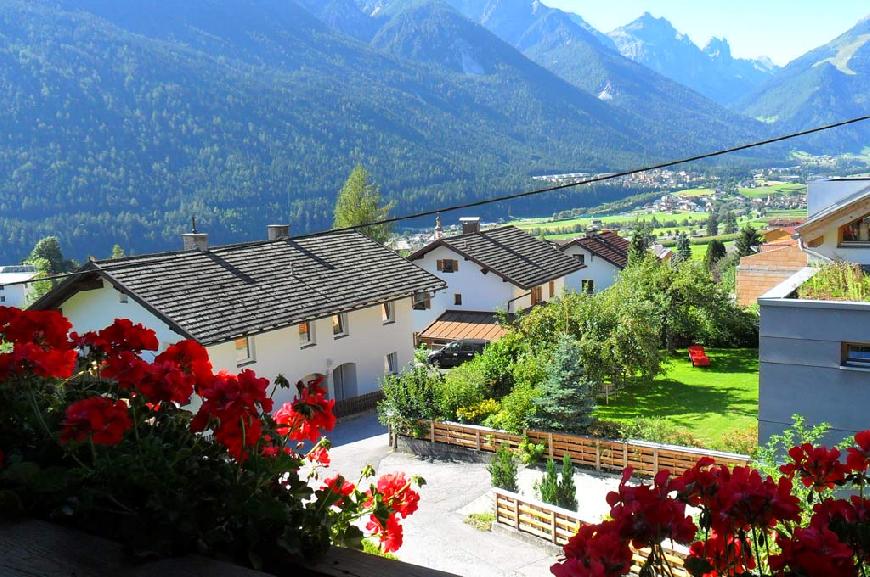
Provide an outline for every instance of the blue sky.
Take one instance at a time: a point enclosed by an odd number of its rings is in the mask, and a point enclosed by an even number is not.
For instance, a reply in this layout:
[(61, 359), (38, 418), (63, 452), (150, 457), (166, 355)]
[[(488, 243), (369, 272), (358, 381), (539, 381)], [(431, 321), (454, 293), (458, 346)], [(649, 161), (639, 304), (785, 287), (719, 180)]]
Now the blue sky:
[(813, 48), (826, 43), (851, 27), (870, 12), (870, 1), (861, 0), (655, 0), (542, 0), (544, 4), (580, 14), (585, 20), (605, 33), (631, 21), (646, 11), (658, 17), (666, 17), (680, 31), (686, 33), (697, 44), (704, 46), (711, 36), (726, 37), (734, 55), (740, 57), (768, 56), (776, 63), (782, 65)]

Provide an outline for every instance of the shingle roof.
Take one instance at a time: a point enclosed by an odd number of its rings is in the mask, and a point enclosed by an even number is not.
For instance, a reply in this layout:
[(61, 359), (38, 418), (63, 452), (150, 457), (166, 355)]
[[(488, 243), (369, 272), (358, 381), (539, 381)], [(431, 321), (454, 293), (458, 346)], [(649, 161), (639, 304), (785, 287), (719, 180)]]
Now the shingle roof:
[(452, 341), (466, 339), (478, 339), (492, 342), (506, 335), (507, 328), (498, 323), (498, 313), (489, 312), (448, 310), (440, 316), (421, 332), (417, 337), (422, 340)]
[(516, 286), (527, 290), (552, 280), (562, 277), (584, 267), (577, 259), (564, 254), (547, 241), (539, 240), (512, 225), (498, 228), (436, 240), (409, 256), (409, 260), (416, 260), (440, 246), (445, 246)]
[(830, 220), (834, 219), (842, 213), (858, 207), (863, 207), (870, 204), (870, 185), (848, 196), (841, 199), (820, 211), (816, 213), (810, 218), (796, 229), (799, 234), (804, 235)]
[[(335, 232), (315, 236), (214, 247), (206, 251), (173, 252), (89, 263), (83, 268), (103, 277), (170, 324), (176, 330), (206, 345), (222, 342), (244, 335), (249, 335), (409, 296), (417, 292), (447, 288), (444, 282), (358, 232)], [(57, 307), (75, 291), (76, 277), (72, 277), (33, 306), (37, 308)]]
[(574, 239), (561, 245), (563, 250), (570, 246), (579, 246), (613, 264), (621, 269), (627, 266), (630, 241), (620, 236), (616, 233), (612, 231), (603, 231), (599, 233), (590, 233), (585, 236)]

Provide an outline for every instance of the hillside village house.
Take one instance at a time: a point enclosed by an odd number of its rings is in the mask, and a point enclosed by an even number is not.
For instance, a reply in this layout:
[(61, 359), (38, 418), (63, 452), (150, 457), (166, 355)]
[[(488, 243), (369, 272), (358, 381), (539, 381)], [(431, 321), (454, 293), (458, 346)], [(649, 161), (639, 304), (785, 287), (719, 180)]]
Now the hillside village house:
[[(584, 267), (578, 259), (561, 252), (549, 242), (537, 239), (516, 227), (508, 226), (481, 231), (479, 218), (464, 218), (462, 235), (438, 238), (409, 256), (409, 260), (443, 281), (448, 289), (430, 298), (422, 290), (414, 304), (414, 329), (420, 341), (436, 345), (463, 338), (480, 338), (487, 341), (497, 337), (495, 312), (512, 314), (551, 300), (564, 290), (566, 276)], [(455, 322), (461, 316), (463, 322)]]
[(12, 265), (10, 266), (0, 266), (0, 306), (14, 307), (23, 308), (27, 303), (29, 291), (32, 285), (27, 283), (39, 273), (33, 265)]
[(281, 374), (293, 382), (320, 374), (327, 377), (329, 394), (339, 401), (338, 406), (353, 404), (358, 397), (377, 392), (383, 375), (396, 372), (413, 359), (412, 299), (446, 287), (444, 282), (357, 232), (338, 232), (291, 239), (287, 225), (269, 226), (269, 240), (210, 248), (205, 233), (184, 234), (185, 250), (89, 263), (35, 304), (35, 309), (58, 308), (69, 318), (77, 332), (101, 329), (117, 318), (127, 318), (156, 330), (161, 349), (181, 339), (194, 339), (206, 347), (215, 370), (238, 371), (247, 367), (270, 380)]
[[(789, 425), (792, 414), (801, 414), (812, 424), (826, 422), (833, 428), (826, 441), (835, 442), (868, 426), (870, 402), (870, 302), (829, 301), (794, 298), (796, 290), (819, 270), (811, 266), (803, 268), (760, 297), (759, 442), (763, 442)], [(825, 179), (808, 185), (808, 220), (796, 228), (799, 246), (804, 250), (811, 265), (837, 259), (860, 264), (870, 273), (870, 179)]]
[(615, 283), (621, 270), (627, 266), (630, 242), (613, 231), (606, 230), (599, 232), (592, 231), (581, 237), (558, 243), (562, 252), (579, 260), (585, 267), (567, 276), (566, 285), (569, 290), (586, 292), (590, 293), (602, 291)]

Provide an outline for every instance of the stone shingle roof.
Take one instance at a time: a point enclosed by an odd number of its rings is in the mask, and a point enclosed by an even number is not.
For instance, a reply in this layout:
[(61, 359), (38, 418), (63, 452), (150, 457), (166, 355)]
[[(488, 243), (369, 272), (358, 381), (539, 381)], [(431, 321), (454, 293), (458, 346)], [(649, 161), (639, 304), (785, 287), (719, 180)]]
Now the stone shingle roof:
[(509, 282), (523, 289), (527, 290), (581, 269), (583, 265), (576, 259), (563, 253), (547, 241), (539, 240), (512, 225), (498, 228), (436, 240), (409, 256), (409, 260), (416, 260), (438, 247), (444, 246)]
[[(101, 276), (164, 320), (175, 330), (206, 345), (224, 342), (240, 336), (254, 334), (410, 296), (417, 292), (439, 290), (447, 287), (441, 280), (357, 232), (335, 232), (315, 236), (214, 247), (206, 251), (173, 252), (88, 263), (84, 268), (93, 280), (95, 274)], [(69, 279), (35, 304), (34, 308), (55, 308), (76, 291), (76, 283), (85, 282), (86, 275), (78, 275)]]
[(585, 236), (574, 239), (566, 243), (562, 244), (562, 250), (570, 246), (579, 246), (622, 269), (627, 265), (630, 245), (630, 241), (620, 236), (616, 233), (612, 231), (603, 231), (599, 233), (590, 233)]

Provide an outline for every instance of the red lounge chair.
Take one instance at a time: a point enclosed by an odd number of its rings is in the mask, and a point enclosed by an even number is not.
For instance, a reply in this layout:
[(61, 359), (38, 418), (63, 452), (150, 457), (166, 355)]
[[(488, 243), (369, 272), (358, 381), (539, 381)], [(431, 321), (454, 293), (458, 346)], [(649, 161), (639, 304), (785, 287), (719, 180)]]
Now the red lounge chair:
[(705, 367), (710, 365), (710, 361), (706, 354), (703, 346), (699, 345), (693, 345), (688, 347), (688, 355), (693, 367)]

